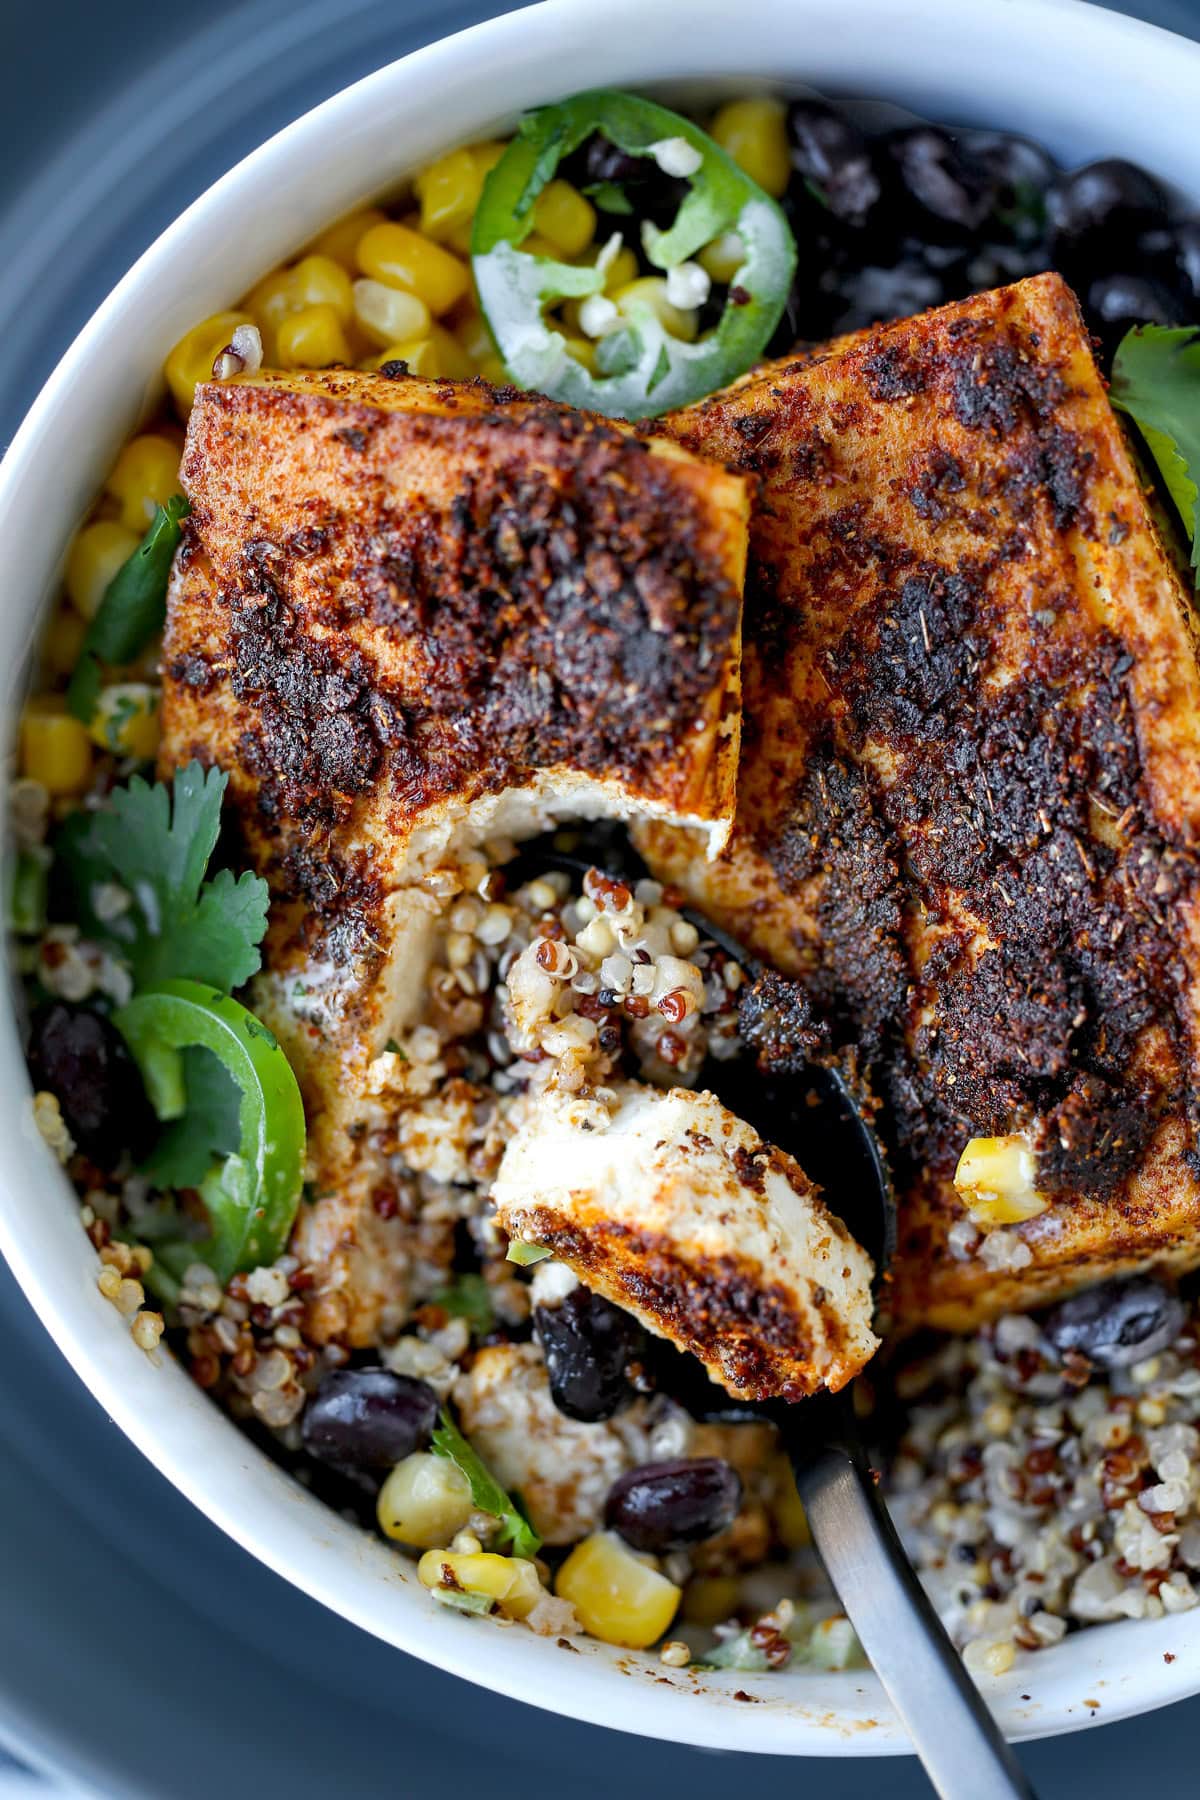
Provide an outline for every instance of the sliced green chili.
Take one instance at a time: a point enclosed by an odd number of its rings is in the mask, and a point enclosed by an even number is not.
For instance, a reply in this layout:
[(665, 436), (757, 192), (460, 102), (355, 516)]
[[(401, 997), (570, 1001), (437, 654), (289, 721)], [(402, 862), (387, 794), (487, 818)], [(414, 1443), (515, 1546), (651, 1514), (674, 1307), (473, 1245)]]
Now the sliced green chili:
[(52, 855), (47, 847), (39, 845), (19, 852), (10, 861), (8, 868), (8, 894), (7, 923), (9, 931), (22, 936), (37, 936), (46, 926), (49, 871)]
[[(481, 306), (505, 366), (516, 384), (615, 417), (653, 416), (694, 401), (726, 384), (759, 358), (782, 314), (795, 268), (796, 248), (786, 215), (709, 136), (689, 120), (638, 96), (597, 90), (526, 115), (508, 149), (487, 178), (473, 227), (472, 265)], [(562, 334), (543, 314), (558, 301), (603, 293), (605, 270), (525, 253), (518, 248), (533, 228), (535, 202), (563, 159), (597, 131), (626, 154), (650, 158), (670, 143), (676, 164), (699, 159), (680, 209), (669, 229), (643, 231), (643, 250), (651, 266), (665, 271), (687, 261), (716, 237), (736, 231), (745, 251), (718, 325), (691, 344), (669, 335), (647, 300), (628, 300), (620, 327), (598, 341), (596, 375), (571, 356)], [(596, 198), (599, 205), (621, 199), (618, 189)]]
[(66, 697), (71, 713), (90, 725), (101, 691), (101, 663), (119, 666), (134, 660), (163, 627), (166, 611), (166, 595), (171, 565), (190, 503), (180, 494), (157, 507), (153, 521), (140, 544), (112, 578), (88, 627)]
[[(229, 1076), (239, 1096), (237, 1149), (213, 1160), (198, 1186), (211, 1224), (211, 1237), (189, 1246), (188, 1260), (208, 1263), (223, 1284), (234, 1274), (271, 1262), (284, 1250), (301, 1194), (305, 1148), (305, 1125), (301, 1098), (294, 1074), (272, 1034), (245, 1007), (212, 987), (186, 980), (169, 980), (139, 994), (113, 1016), (138, 1066), (156, 1115), (176, 1132), (169, 1159), (177, 1167), (185, 1154), (189, 1112), (186, 1052), (209, 1051)], [(212, 1107), (199, 1106), (191, 1124), (194, 1133), (212, 1133)], [(200, 1148), (215, 1148), (206, 1138)]]

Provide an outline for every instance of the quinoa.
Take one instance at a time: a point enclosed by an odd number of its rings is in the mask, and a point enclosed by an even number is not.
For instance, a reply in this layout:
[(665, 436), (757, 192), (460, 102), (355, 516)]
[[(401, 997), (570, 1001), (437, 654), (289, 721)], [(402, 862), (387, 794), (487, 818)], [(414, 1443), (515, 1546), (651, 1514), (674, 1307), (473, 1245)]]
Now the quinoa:
[(1193, 1300), (1170, 1346), (1125, 1368), (1104, 1369), (1073, 1353), (1058, 1357), (1033, 1316), (1008, 1315), (969, 1338), (950, 1340), (898, 1372), (894, 1384), (907, 1416), (889, 1476), (890, 1497), (917, 1567), (949, 1630), (972, 1664), (998, 1674), (1017, 1652), (1035, 1652), (1080, 1626), (1124, 1618), (1157, 1618), (1196, 1606), (1200, 1541), (1200, 1320)]
[[(490, 1186), (505, 1145), (533, 1098), (548, 1089), (604, 1095), (610, 1080), (691, 1085), (708, 1059), (738, 1058), (741, 967), (680, 910), (680, 895), (652, 880), (626, 881), (594, 867), (580, 883), (555, 867), (510, 884), (511, 844), (495, 845), (447, 881), (423, 1018), (371, 1064), (369, 1087), (386, 1106), (371, 1143), (383, 1172), (373, 1209), (407, 1271), (407, 1302), (368, 1358), (450, 1400), (497, 1477), (532, 1503), (543, 1538), (564, 1547), (603, 1525), (606, 1492), (622, 1472), (669, 1456), (721, 1456), (739, 1472), (743, 1500), (727, 1531), (664, 1559), (664, 1570), (684, 1591), (683, 1613), (660, 1654), (666, 1665), (769, 1671), (793, 1665), (861, 1666), (863, 1655), (812, 1554), (786, 1462), (767, 1423), (700, 1424), (665, 1394), (647, 1393), (609, 1421), (580, 1423), (554, 1407), (541, 1347), (529, 1338), (531, 1305), (560, 1305), (578, 1284), (554, 1261), (518, 1272), (491, 1215)], [(971, 1668), (992, 1676), (1081, 1626), (1117, 1618), (1154, 1618), (1196, 1605), (1200, 1552), (1200, 1324), (1192, 1306), (1171, 1345), (1128, 1369), (1105, 1370), (1076, 1355), (1057, 1356), (1035, 1318), (1018, 1315), (895, 1364), (880, 1381), (881, 1420), (899, 1407), (905, 1423), (889, 1457), (886, 1488), (921, 1576)], [(305, 1483), (364, 1523), (373, 1515), (373, 1490), (334, 1483), (303, 1454), (303, 1411), (327, 1375), (352, 1361), (345, 1344), (313, 1334), (313, 1273), (293, 1252), (222, 1285), (201, 1261), (188, 1267), (165, 1313), (152, 1311), (154, 1225), (162, 1204), (132, 1168), (105, 1177), (76, 1152), (52, 1094), (35, 1099), (37, 1123), (81, 1186), (84, 1224), (100, 1255), (99, 1285), (147, 1354), (165, 1339), (202, 1387)], [(36, 948), (40, 967), (59, 970), (55, 992), (119, 997), (98, 953), (76, 931), (49, 930)], [(981, 1234), (964, 1218), (960, 1253), (1015, 1267), (1009, 1231)], [(482, 1284), (491, 1325), (483, 1336), (454, 1307), (464, 1270)], [(526, 1622), (549, 1635), (579, 1629), (571, 1608), (547, 1594)], [(301, 1004), (320, 1004), (320, 979), (313, 978)]]

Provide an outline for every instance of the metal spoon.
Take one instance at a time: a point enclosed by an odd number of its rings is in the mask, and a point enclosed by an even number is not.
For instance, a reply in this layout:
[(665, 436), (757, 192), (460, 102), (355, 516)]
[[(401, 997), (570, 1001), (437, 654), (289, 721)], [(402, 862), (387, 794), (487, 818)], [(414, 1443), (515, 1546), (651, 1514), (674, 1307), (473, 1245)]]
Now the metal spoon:
[[(941, 1800), (1034, 1800), (1033, 1790), (956, 1651), (914, 1571), (881, 1499), (848, 1387), (837, 1395), (819, 1394), (795, 1405), (773, 1400), (752, 1407), (730, 1400), (729, 1417), (766, 1416), (778, 1427), (815, 1544), (837, 1595)], [(877, 1286), (895, 1249), (896, 1210), (887, 1164), (878, 1141), (842, 1072), (816, 1063), (791, 1076), (764, 1075), (748, 1061), (707, 1064), (701, 1078), (740, 1118), (796, 1159), (875, 1263)], [(506, 869), (511, 883), (553, 867), (579, 878), (594, 866), (633, 881), (647, 873), (628, 844), (610, 835), (563, 849), (553, 838), (532, 840)], [(763, 966), (732, 938), (698, 913), (683, 909), (702, 937), (716, 943), (756, 977)]]

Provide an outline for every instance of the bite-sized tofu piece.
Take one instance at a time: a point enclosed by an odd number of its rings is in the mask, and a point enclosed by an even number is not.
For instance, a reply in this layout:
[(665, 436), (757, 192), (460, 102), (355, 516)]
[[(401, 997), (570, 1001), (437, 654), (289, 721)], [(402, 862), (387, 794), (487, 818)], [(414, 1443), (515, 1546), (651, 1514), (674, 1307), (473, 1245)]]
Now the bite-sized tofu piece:
[[(758, 477), (745, 610), (743, 743), (734, 838), (711, 869), (687, 835), (651, 827), (642, 834), (656, 869), (777, 966), (799, 976), (837, 1043), (857, 1046), (885, 1103), (902, 1213), (892, 1295), (900, 1322), (962, 1328), (1117, 1272), (1159, 1262), (1178, 1269), (1200, 1262), (1197, 987), (1200, 976), (1200, 688), (1191, 604), (1156, 529), (1072, 294), (1050, 274), (880, 329), (816, 359), (768, 366), (730, 392), (659, 423), (689, 447)], [(1035, 1155), (1029, 1190), (979, 1216), (999, 1228), (979, 1239), (952, 1181), (969, 1140), (1020, 1136)]]
[(384, 1306), (403, 1307), (402, 1283), (385, 1303), (357, 1242), (380, 1166), (368, 1153), (371, 1130), (397, 1098), (370, 1092), (368, 1070), (418, 1016), (452, 864), (471, 844), (538, 831), (559, 816), (657, 816), (691, 821), (716, 849), (728, 834), (737, 754), (740, 606), (748, 516), (746, 483), (664, 441), (647, 444), (605, 422), (503, 389), (343, 371), (259, 375), (200, 386), (189, 422), (181, 482), (192, 507), (171, 579), (164, 658), (163, 772), (195, 756), (229, 772), (229, 797), (252, 863), (273, 887), (272, 925), (254, 998), (296, 1067), (306, 1099), (317, 1204), (301, 1213), (297, 1251), (317, 1266), (312, 1309), (321, 1335), (372, 1342)]
[(688, 1455), (694, 1427), (684, 1410), (659, 1398), (639, 1398), (612, 1419), (590, 1424), (569, 1418), (553, 1404), (541, 1349), (534, 1343), (484, 1346), (454, 1386), (453, 1396), (463, 1431), (502, 1485), (519, 1496), (537, 1533), (550, 1545), (571, 1544), (601, 1527), (608, 1491), (620, 1475), (641, 1464)]
[(831, 1213), (794, 1159), (764, 1141), (709, 1093), (655, 1089), (629, 1083), (618, 1086), (616, 1105), (549, 1092), (538, 1097), (506, 1150), (492, 1192), (499, 1220), (509, 1236), (547, 1246), (589, 1286), (704, 1363), (713, 1378), (738, 1397), (799, 1399), (823, 1387), (836, 1392), (860, 1370), (879, 1345), (872, 1331), (871, 1261)]

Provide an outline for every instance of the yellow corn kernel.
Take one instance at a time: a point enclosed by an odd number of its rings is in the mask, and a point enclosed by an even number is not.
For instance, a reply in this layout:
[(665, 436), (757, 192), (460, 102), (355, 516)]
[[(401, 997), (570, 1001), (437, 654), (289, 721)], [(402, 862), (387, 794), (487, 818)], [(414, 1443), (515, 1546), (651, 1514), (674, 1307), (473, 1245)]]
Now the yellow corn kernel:
[(554, 261), (561, 261), (561, 254), (556, 245), (538, 233), (532, 232), (516, 247), (522, 252), (529, 255), (542, 257)]
[(806, 1547), (812, 1542), (806, 1514), (786, 1459), (780, 1457), (775, 1473), (774, 1493), (769, 1506), (777, 1536), (788, 1550), (795, 1550)]
[(638, 271), (637, 257), (632, 249), (625, 245), (614, 255), (605, 272), (605, 292), (610, 295), (619, 289), (627, 286), (636, 279)]
[(538, 197), (534, 209), (535, 230), (553, 244), (560, 255), (573, 256), (580, 254), (591, 242), (595, 233), (596, 215), (591, 203), (568, 182), (556, 179), (549, 182)]
[(288, 273), (290, 303), (287, 308), (288, 314), (320, 306), (330, 306), (343, 326), (349, 322), (353, 312), (352, 279), (340, 263), (325, 255), (311, 254), (299, 260)]
[(672, 336), (688, 341), (695, 339), (697, 328), (696, 312), (675, 307), (667, 298), (665, 277), (642, 277), (615, 291), (611, 296), (619, 311), (633, 318), (639, 310), (649, 309), (657, 317), (664, 330)]
[(144, 761), (152, 760), (157, 753), (160, 735), (159, 692), (147, 683), (115, 683), (103, 689), (88, 729), (92, 739), (99, 747), (123, 756), (131, 756)]
[(544, 1593), (535, 1566), (531, 1561), (486, 1552), (464, 1553), (430, 1548), (418, 1562), (418, 1578), (427, 1587), (483, 1595), (497, 1603), (503, 1613), (514, 1618), (523, 1618), (530, 1613)]
[(786, 110), (782, 102), (768, 97), (734, 100), (719, 110), (710, 127), (710, 134), (748, 176), (772, 196), (779, 197), (786, 191), (791, 171), (791, 162), (786, 123)]
[(382, 348), (395, 344), (429, 337), (432, 322), (427, 305), (415, 296), (379, 282), (363, 278), (353, 284), (355, 319), (370, 341)]
[(386, 214), (379, 208), (366, 208), (345, 217), (323, 232), (310, 246), (310, 251), (338, 262), (352, 276), (358, 272), (357, 249), (362, 238), (369, 230), (386, 221)]
[[(244, 301), (263, 337), (265, 364), (276, 366), (280, 361), (279, 336), (284, 320), (312, 308), (330, 306), (343, 329), (350, 324), (353, 313), (353, 294), (350, 274), (338, 260), (325, 254), (313, 252), (290, 267), (274, 270), (259, 281)], [(294, 363), (286, 366), (324, 366), (312, 363)], [(330, 360), (350, 360), (350, 350), (345, 355)]]
[(507, 141), (485, 140), (471, 146), (471, 154), (482, 177), (486, 177), (502, 158), (508, 146)]
[(249, 325), (257, 322), (251, 313), (243, 311), (226, 311), (211, 316), (192, 328), (173, 348), (166, 360), (165, 373), (170, 392), (181, 415), (186, 417), (193, 403), (195, 388), (199, 382), (211, 380), (214, 361), (239, 325)]
[(564, 343), (569, 354), (590, 373), (595, 373), (595, 361), (596, 345), (592, 340), (569, 333), (563, 333)]
[(20, 766), (23, 775), (39, 782), (54, 796), (78, 794), (87, 786), (92, 770), (92, 749), (85, 726), (66, 712), (61, 698), (50, 696), (30, 701), (22, 715), (20, 727)]
[(157, 507), (179, 491), (180, 449), (169, 438), (155, 434), (143, 434), (129, 441), (123, 449), (106, 482), (106, 490), (120, 502), (122, 523), (141, 537), (152, 521)]
[(421, 170), (414, 180), (414, 190), (420, 205), (420, 230), (440, 242), (446, 242), (471, 225), (487, 174), (503, 153), (505, 145), (484, 143), (452, 151)]
[(72, 607), (64, 604), (56, 609), (47, 628), (42, 645), (42, 664), (50, 676), (67, 677), (73, 672), (81, 652), (87, 624), (81, 614)]
[(461, 309), (452, 324), (454, 335), (464, 351), (475, 366), (495, 354), (494, 342), (486, 323), (481, 314), (473, 308)]
[(637, 1557), (614, 1532), (598, 1532), (580, 1542), (561, 1565), (556, 1582), (556, 1593), (573, 1604), (584, 1629), (601, 1641), (636, 1649), (646, 1648), (667, 1631), (678, 1608), (682, 1591), (650, 1563)]
[(471, 284), (469, 272), (463, 262), (440, 245), (401, 224), (385, 223), (374, 227), (365, 234), (358, 247), (358, 266), (364, 276), (414, 294), (425, 303), (433, 315), (440, 316), (449, 310), (468, 293)]
[(696, 259), (713, 282), (724, 285), (730, 284), (745, 261), (746, 254), (743, 242), (738, 233), (730, 231), (713, 240), (698, 252)]
[(259, 281), (246, 297), (245, 305), (264, 334), (272, 336), (280, 323), (292, 309), (292, 283), (290, 269), (280, 269), (271, 272)]
[(469, 1480), (454, 1463), (431, 1452), (415, 1452), (396, 1465), (386, 1479), (377, 1498), (377, 1516), (380, 1527), (387, 1537), (423, 1550), (448, 1543), (469, 1521), (473, 1508)]
[(731, 1617), (736, 1611), (740, 1596), (740, 1583), (735, 1576), (696, 1576), (688, 1583), (683, 1594), (683, 1616), (689, 1623), (709, 1628)]
[(443, 328), (434, 324), (425, 338), (408, 340), (388, 347), (375, 362), (376, 367), (390, 361), (405, 361), (412, 374), (428, 379), (468, 380), (475, 372), (475, 365), (458, 340)]
[(1018, 1133), (1005, 1136), (972, 1138), (967, 1144), (956, 1168), (954, 1184), (972, 1221), (983, 1228), (1019, 1223), (1037, 1216), (1049, 1207), (1049, 1199), (1039, 1192), (1036, 1185), (1036, 1162), (1028, 1141)]
[(310, 369), (323, 368), (335, 363), (348, 364), (351, 360), (351, 351), (337, 311), (331, 304), (318, 304), (286, 317), (277, 328), (277, 364), (284, 369)]
[(145, 531), (134, 532), (117, 520), (95, 520), (77, 534), (67, 558), (65, 579), (68, 596), (82, 616), (90, 619), (96, 612), (107, 587), (117, 572), (137, 548)]

